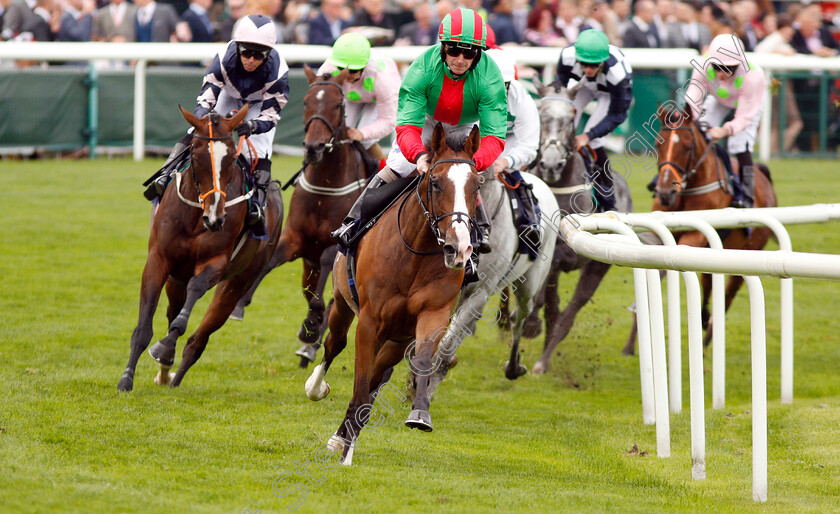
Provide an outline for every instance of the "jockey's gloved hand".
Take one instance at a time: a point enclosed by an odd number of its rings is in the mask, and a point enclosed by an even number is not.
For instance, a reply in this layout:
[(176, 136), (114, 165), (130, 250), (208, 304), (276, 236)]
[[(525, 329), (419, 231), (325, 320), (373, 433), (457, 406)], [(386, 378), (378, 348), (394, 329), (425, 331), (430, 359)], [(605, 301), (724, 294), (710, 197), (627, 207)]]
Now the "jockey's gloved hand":
[(428, 153), (423, 153), (417, 160), (417, 168), (420, 173), (424, 174), (429, 171), (431, 165), (430, 160)]
[(252, 134), (256, 127), (256, 124), (254, 120), (249, 120), (241, 123), (235, 129), (239, 136), (249, 137)]

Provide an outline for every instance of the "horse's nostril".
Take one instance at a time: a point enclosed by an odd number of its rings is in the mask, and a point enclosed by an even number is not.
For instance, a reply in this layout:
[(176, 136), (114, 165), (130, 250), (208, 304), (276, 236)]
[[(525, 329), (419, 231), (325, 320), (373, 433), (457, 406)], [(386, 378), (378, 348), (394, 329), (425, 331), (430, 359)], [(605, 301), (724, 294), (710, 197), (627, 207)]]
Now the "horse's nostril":
[(449, 244), (445, 244), (443, 250), (445, 256), (448, 257), (453, 257), (456, 253), (456, 251), (453, 245)]

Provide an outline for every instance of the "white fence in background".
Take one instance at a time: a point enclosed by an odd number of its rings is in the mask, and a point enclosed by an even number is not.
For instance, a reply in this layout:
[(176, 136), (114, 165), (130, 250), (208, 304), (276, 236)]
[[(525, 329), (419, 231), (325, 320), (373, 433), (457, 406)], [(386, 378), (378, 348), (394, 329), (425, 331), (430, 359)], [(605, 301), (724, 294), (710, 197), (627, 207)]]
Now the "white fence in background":
[[(141, 160), (144, 150), (146, 69), (148, 62), (199, 62), (208, 60), (225, 46), (221, 43), (90, 43), (15, 42), (11, 41), (0, 44), (0, 60), (99, 61), (136, 61), (135, 74), (134, 134), (133, 153), (135, 160)], [(664, 69), (689, 70), (693, 58), (702, 66), (703, 61), (694, 49), (650, 49), (633, 48), (623, 50), (633, 69)], [(840, 71), (840, 57), (824, 58), (803, 55), (789, 56), (749, 53), (749, 62), (763, 67), (769, 85), (773, 71), (807, 70)], [(534, 66), (545, 66), (544, 77), (551, 79), (559, 56), (559, 49), (543, 47), (506, 47), (517, 63)], [(288, 62), (323, 62), (330, 55), (331, 47), (310, 45), (278, 45), (278, 50)], [(767, 160), (770, 156), (771, 124), (772, 120), (771, 95), (765, 95), (759, 139), (760, 159)], [(401, 47), (376, 47), (378, 51), (400, 63), (409, 63), (415, 60), (427, 47), (405, 46)]]
[[(656, 424), (658, 457), (670, 457), (669, 403), (671, 412), (681, 411), (680, 310), (678, 274), (685, 279), (687, 300), (689, 375), (692, 454), (692, 479), (705, 479), (705, 440), (703, 362), (700, 284), (695, 272), (711, 273), (720, 280), (713, 283), (713, 408), (724, 406), (725, 329), (722, 282), (723, 274), (743, 275), (750, 295), (751, 328), (753, 465), (753, 500), (767, 501), (767, 407), (765, 317), (763, 288), (759, 276), (781, 277), (781, 402), (793, 402), (793, 278), (840, 280), (840, 255), (794, 252), (784, 224), (815, 223), (840, 219), (840, 204), (819, 204), (808, 206), (738, 210), (732, 209), (634, 214), (618, 213), (567, 216), (561, 222), (562, 237), (575, 252), (590, 258), (616, 265), (634, 267), (634, 275), (643, 412), (644, 422)], [(774, 251), (723, 250), (714, 228), (741, 228), (750, 226), (767, 226), (779, 240), (780, 250)], [(711, 248), (694, 248), (675, 244), (673, 230), (700, 230), (711, 243)], [(668, 270), (668, 364), (666, 360), (665, 329), (658, 269)], [(635, 231), (653, 231), (665, 245), (642, 245)]]

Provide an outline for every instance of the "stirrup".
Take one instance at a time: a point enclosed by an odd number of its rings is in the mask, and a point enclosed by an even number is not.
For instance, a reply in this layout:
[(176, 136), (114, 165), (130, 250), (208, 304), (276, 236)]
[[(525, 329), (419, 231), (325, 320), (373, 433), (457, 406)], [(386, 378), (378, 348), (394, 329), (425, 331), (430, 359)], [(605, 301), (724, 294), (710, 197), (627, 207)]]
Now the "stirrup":
[(152, 201), (156, 198), (162, 198), (171, 176), (167, 174), (163, 174), (149, 184), (143, 194), (147, 200)]
[(489, 229), (483, 227), (479, 227), (478, 234), (477, 248), (479, 253), (484, 253), (482, 254), (490, 253), (492, 249), (490, 243)]
[(355, 228), (357, 224), (357, 220), (349, 220), (351, 221), (346, 221), (338, 228), (329, 234), (340, 244), (345, 247), (350, 247), (350, 241), (355, 232)]

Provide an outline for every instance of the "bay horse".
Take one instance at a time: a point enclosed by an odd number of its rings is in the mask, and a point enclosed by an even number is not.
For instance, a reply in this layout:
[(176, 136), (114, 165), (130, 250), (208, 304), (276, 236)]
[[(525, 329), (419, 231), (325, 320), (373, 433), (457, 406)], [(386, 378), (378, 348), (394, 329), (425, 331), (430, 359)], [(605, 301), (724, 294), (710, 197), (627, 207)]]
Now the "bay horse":
[[(573, 102), (583, 83), (571, 88), (564, 88), (555, 83), (545, 87), (535, 79), (540, 98), (539, 111), (541, 126), (541, 141), (539, 159), (534, 173), (546, 182), (554, 194), (562, 215), (577, 213), (592, 213), (596, 209), (586, 163), (580, 152), (575, 150), (575, 124), (576, 110)], [(543, 374), (549, 369), (551, 356), (558, 345), (569, 333), (579, 312), (590, 300), (610, 268), (608, 264), (586, 258), (575, 253), (563, 240), (559, 238), (544, 291), (544, 296), (532, 312), (529, 322), (538, 329), (539, 325), (538, 311), (545, 304), (545, 318), (546, 334), (544, 351), (532, 368), (534, 374)], [(624, 212), (632, 212), (633, 206), (628, 184), (622, 175), (606, 170), (612, 173), (617, 210)], [(570, 273), (580, 269), (579, 278), (572, 297), (561, 313), (559, 307), (558, 282), (561, 273)]]
[[(510, 356), (504, 367), (505, 377), (513, 381), (527, 372), (526, 367), (520, 363), (519, 348), (525, 321), (536, 305), (537, 297), (542, 291), (550, 271), (559, 229), (559, 207), (551, 190), (543, 181), (529, 173), (522, 173), (523, 181), (532, 185), (541, 215), (538, 239), (540, 248), (532, 248), (539, 254), (532, 260), (520, 248), (520, 236), (513, 218), (513, 212), (506, 188), (501, 178), (495, 177), (489, 168), (480, 174), (482, 182), (480, 192), (490, 220), (491, 251), (480, 258), (478, 268), (479, 280), (465, 287), (447, 332), (442, 341), (439, 356), (440, 365), (431, 377), (428, 394), (430, 398), (455, 361), (455, 352), (465, 338), (474, 332), (477, 320), (484, 318), (485, 305), (492, 297), (507, 288), (515, 300), (510, 317), (511, 343)], [(500, 308), (491, 302), (493, 319), (487, 321), (495, 322)]]
[(305, 386), (307, 396), (315, 401), (325, 398), (331, 391), (324, 378), (334, 358), (346, 347), (348, 331), (355, 315), (359, 317), (355, 337), (355, 374), (353, 395), (343, 422), (328, 444), (333, 454), (341, 453), (343, 463), (349, 465), (359, 430), (367, 423), (370, 413), (369, 405), (379, 388), (386, 383), (392, 369), (405, 355), (412, 370), (418, 375), (416, 395), (406, 425), (426, 431), (432, 431), (427, 392), (433, 357), (450, 321), (450, 317), (464, 278), (464, 269), (473, 249), (470, 236), (475, 227), (474, 217), (479, 181), (472, 159), (481, 142), (478, 127), (473, 127), (464, 143), (448, 140), (442, 125), (437, 123), (432, 135), (430, 150), (431, 167), (412, 190), (396, 201), (361, 239), (356, 250), (355, 294), (348, 283), (347, 256), (338, 254), (333, 271), (334, 303), (329, 315), (329, 331), (324, 343), (325, 351), (322, 362), (315, 367)]
[[(652, 210), (671, 211), (683, 211), (728, 208), (732, 200), (725, 164), (707, 139), (701, 125), (693, 118), (691, 108), (684, 112), (672, 102), (668, 102), (659, 107), (657, 114), (661, 125), (657, 139), (658, 176)], [(766, 227), (752, 227), (749, 231), (742, 229), (732, 229), (723, 239), (723, 247), (729, 249), (762, 250), (773, 233)], [(768, 168), (758, 162), (754, 167), (762, 173), (754, 173), (754, 207), (777, 207), (777, 199)], [(704, 338), (704, 345), (708, 345), (712, 335), (708, 306), (711, 287), (711, 275), (703, 274), (703, 297), (702, 312), (707, 331)], [(708, 241), (698, 230), (674, 234), (678, 244), (699, 247), (708, 246)], [(731, 274), (727, 281), (725, 296), (725, 307), (727, 311), (743, 281), (743, 277)], [(635, 322), (623, 351), (625, 355), (633, 355), (637, 328)]]
[[(153, 333), (153, 319), (162, 289), (166, 287), (169, 327), (167, 335), (150, 349), (151, 356), (161, 364), (155, 383), (175, 387), (179, 385), (188, 369), (198, 360), (205, 348), (210, 335), (222, 326), (240, 298), (249, 288), (270, 257), (279, 236), (283, 215), (282, 199), (275, 183), (269, 187), (266, 210), (267, 241), (250, 237), (244, 223), (251, 191), (246, 193), (245, 177), (237, 161), (238, 150), (232, 131), (247, 116), (248, 104), (230, 119), (213, 112), (200, 119), (182, 108), (181, 112), (188, 123), (195, 128), (190, 150), (191, 158), (189, 167), (175, 175), (174, 184), (167, 188), (154, 215), (150, 232), (148, 256), (142, 276), (138, 324), (132, 333), (130, 359), (118, 386), (121, 391), (131, 391), (138, 358), (148, 346)], [(172, 377), (168, 371), (174, 363), (177, 340), (186, 330), (189, 317), (197, 300), (218, 283), (215, 294), (198, 328), (189, 338), (177, 373)]]
[(337, 250), (336, 243), (329, 233), (339, 227), (347, 213), (366, 185), (367, 177), (365, 167), (360, 155), (348, 137), (345, 121), (345, 105), (342, 86), (348, 76), (348, 71), (344, 70), (336, 76), (326, 75), (318, 77), (308, 66), (304, 66), (310, 88), (304, 98), (305, 148), (304, 169), (294, 189), (289, 205), (289, 213), (274, 254), (250, 290), (239, 303), (234, 317), (241, 319), (246, 305), (250, 303), (254, 292), (263, 278), (274, 268), (299, 258), (303, 260), (302, 288), (309, 310), (298, 332), (298, 338), (303, 346), (296, 352), (302, 356), (301, 368), (315, 359), (315, 343), (320, 341), (325, 309), (323, 291)]

